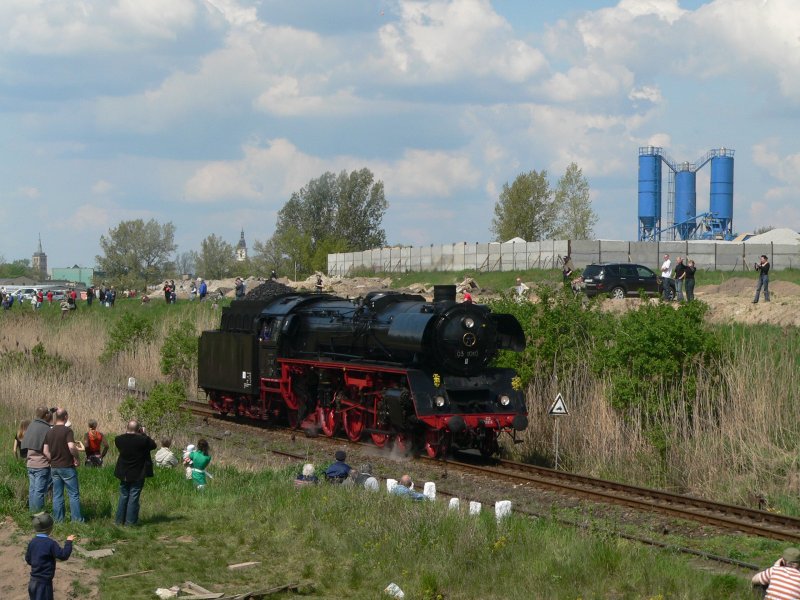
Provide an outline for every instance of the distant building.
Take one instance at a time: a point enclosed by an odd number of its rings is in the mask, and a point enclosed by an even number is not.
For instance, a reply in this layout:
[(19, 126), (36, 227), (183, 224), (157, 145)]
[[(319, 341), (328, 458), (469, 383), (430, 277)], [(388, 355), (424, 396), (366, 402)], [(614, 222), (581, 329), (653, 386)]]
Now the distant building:
[(237, 246), (236, 251), (236, 259), (239, 263), (247, 260), (247, 248), (245, 240), (244, 232), (242, 228), (240, 239)]
[(95, 275), (94, 268), (79, 267), (76, 265), (71, 268), (52, 268), (52, 279), (64, 281), (77, 284), (77, 283), (81, 283), (87, 286), (91, 286)]
[(39, 234), (38, 251), (33, 254), (31, 268), (36, 271), (41, 281), (47, 280), (47, 256), (42, 249), (41, 237)]

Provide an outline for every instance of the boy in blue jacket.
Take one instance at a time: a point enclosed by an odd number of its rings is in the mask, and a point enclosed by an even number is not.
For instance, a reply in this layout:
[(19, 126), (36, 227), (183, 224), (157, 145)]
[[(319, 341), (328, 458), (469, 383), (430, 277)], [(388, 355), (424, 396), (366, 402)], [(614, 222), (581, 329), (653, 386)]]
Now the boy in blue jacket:
[(31, 575), (28, 587), (29, 596), (30, 600), (53, 600), (53, 580), (55, 573), (55, 560), (67, 560), (71, 554), (74, 535), (68, 536), (63, 549), (59, 546), (57, 542), (49, 537), (53, 527), (53, 519), (48, 513), (38, 513), (31, 518), (36, 535), (28, 545), (25, 557), (26, 562), (31, 566)]

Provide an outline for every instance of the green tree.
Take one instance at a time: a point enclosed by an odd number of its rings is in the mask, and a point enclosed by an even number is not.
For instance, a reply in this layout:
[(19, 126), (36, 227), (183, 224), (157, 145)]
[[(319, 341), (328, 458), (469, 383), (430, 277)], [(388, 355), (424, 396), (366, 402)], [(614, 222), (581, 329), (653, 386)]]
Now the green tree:
[(4, 259), (0, 256), (0, 278), (6, 278), (27, 277), (38, 280), (41, 277), (39, 271), (31, 268), (30, 261), (29, 259), (19, 259), (9, 263), (5, 263)]
[(557, 213), (552, 191), (547, 180), (546, 170), (539, 171), (533, 170), (531, 172), (519, 174), (511, 185), (505, 184), (494, 209), (495, 216), (492, 221), (491, 230), (496, 240), (502, 242), (515, 237), (520, 237), (528, 241), (537, 241), (550, 238), (554, 229)]
[(208, 279), (218, 279), (230, 276), (234, 269), (235, 261), (235, 251), (233, 246), (214, 234), (212, 234), (202, 241), (201, 248), (197, 261), (197, 273)]
[(299, 191), (293, 193), (278, 215), (276, 231), (271, 240), (263, 244), (257, 242), (255, 246), (256, 260), (287, 274), (293, 272), (296, 264), (299, 274), (305, 275), (315, 270), (324, 270), (327, 264), (327, 253), (366, 249), (386, 245), (386, 236), (381, 224), (388, 204), (385, 198), (383, 182), (375, 180), (372, 172), (366, 168), (348, 173), (343, 171), (338, 175), (328, 172), (311, 181)]
[(175, 266), (176, 274), (180, 276), (183, 275), (194, 275), (196, 272), (196, 268), (199, 258), (197, 251), (190, 250), (190, 251), (183, 252), (176, 254), (175, 261)]
[(177, 247), (174, 242), (175, 227), (171, 222), (162, 224), (152, 219), (146, 223), (141, 219), (120, 222), (116, 228), (109, 230), (108, 235), (100, 237), (100, 244), (103, 254), (96, 257), (99, 270), (105, 272), (107, 278), (121, 286), (140, 289), (148, 283), (162, 280), (173, 267), (169, 258)]
[(593, 238), (593, 229), (597, 222), (597, 216), (591, 206), (590, 192), (588, 180), (583, 176), (582, 171), (574, 161), (567, 168), (565, 173), (558, 181), (555, 193), (555, 202), (558, 214), (554, 236), (558, 239), (585, 240)]

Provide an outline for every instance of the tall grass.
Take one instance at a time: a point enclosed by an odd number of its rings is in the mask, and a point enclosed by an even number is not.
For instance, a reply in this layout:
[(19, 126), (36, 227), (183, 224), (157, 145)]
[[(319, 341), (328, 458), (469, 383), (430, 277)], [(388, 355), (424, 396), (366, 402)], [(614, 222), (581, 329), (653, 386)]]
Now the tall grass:
[[(666, 403), (645, 418), (641, 410), (615, 411), (609, 407), (610, 382), (592, 374), (588, 364), (576, 364), (568, 377), (529, 389), (528, 400), (531, 424), (516, 452), (528, 457), (552, 462), (555, 419), (559, 419), (559, 447), (561, 461), (568, 469), (751, 505), (756, 505), (761, 497), (785, 511), (800, 515), (800, 505), (792, 499), (800, 493), (800, 481), (797, 446), (800, 435), (800, 420), (796, 417), (800, 384), (800, 332), (765, 326), (733, 326), (724, 329), (727, 350), (717, 364), (702, 369), (692, 385), (679, 378), (672, 385), (686, 402)], [(558, 392), (563, 394), (571, 414), (567, 417), (548, 417), (546, 411)], [(661, 391), (660, 397), (675, 396), (675, 389)]]

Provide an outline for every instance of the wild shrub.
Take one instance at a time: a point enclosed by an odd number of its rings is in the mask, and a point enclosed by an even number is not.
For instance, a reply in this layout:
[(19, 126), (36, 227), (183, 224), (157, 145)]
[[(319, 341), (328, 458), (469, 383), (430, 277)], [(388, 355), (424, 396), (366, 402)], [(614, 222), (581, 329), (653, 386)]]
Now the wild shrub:
[(187, 400), (186, 387), (184, 381), (174, 381), (167, 383), (159, 383), (155, 385), (144, 400), (131, 396), (127, 397), (119, 407), (119, 413), (124, 421), (137, 420), (154, 434), (174, 435), (174, 433), (188, 422), (188, 413), (182, 406)]
[(66, 373), (70, 368), (73, 363), (57, 354), (48, 354), (43, 344), (39, 342), (29, 352), (15, 351), (8, 351), (2, 354), (2, 362), (6, 368), (17, 367), (35, 370), (43, 374), (49, 374), (60, 375)]
[(721, 353), (720, 336), (704, 325), (703, 319), (708, 306), (700, 302), (693, 302), (675, 307), (669, 304), (644, 302), (638, 308), (613, 319), (613, 330), (607, 330), (610, 335), (595, 349), (592, 362), (596, 374), (609, 376), (612, 383), (612, 405), (621, 409), (644, 404), (645, 414), (651, 414), (663, 400), (663, 390), (683, 388), (683, 393), (694, 387), (692, 379), (698, 366), (707, 365)]
[(100, 357), (101, 363), (108, 363), (121, 353), (130, 352), (135, 356), (137, 347), (140, 343), (150, 341), (155, 338), (155, 330), (152, 320), (143, 314), (135, 312), (125, 312), (110, 328), (108, 334), (108, 340), (104, 350)]
[(549, 377), (555, 374), (559, 376), (571, 370), (575, 364), (589, 360), (597, 333), (603, 329), (602, 320), (603, 316), (598, 314), (595, 302), (584, 306), (583, 299), (563, 289), (553, 289), (546, 286), (538, 286), (535, 291), (538, 302), (519, 301), (516, 295), (504, 295), (501, 300), (490, 303), (493, 312), (513, 314), (520, 323), (525, 334), (526, 346), (522, 353), (501, 352), (496, 362), (497, 366), (515, 368), (525, 386), (543, 374)]
[(160, 362), (161, 372), (173, 380), (188, 381), (197, 363), (198, 347), (198, 338), (195, 326), (192, 322), (185, 320), (169, 330), (161, 350), (161, 358)]

